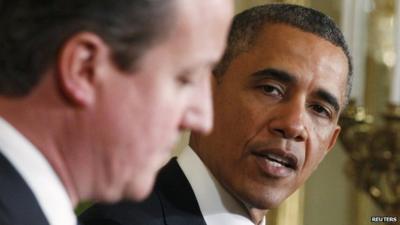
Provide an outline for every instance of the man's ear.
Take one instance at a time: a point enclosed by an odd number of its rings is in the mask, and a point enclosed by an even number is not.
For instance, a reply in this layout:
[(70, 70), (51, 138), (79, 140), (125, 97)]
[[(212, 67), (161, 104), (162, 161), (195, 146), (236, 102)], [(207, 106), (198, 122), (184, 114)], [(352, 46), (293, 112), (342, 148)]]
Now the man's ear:
[(336, 143), (336, 142), (341, 130), (341, 127), (338, 125), (337, 125), (331, 137), (331, 139), (328, 146), (327, 153), (332, 150)]
[(95, 102), (96, 92), (96, 79), (101, 73), (104, 60), (109, 58), (109, 51), (107, 45), (96, 35), (91, 33), (83, 32), (84, 33), (79, 33), (70, 38), (63, 46), (58, 56), (57, 67), (57, 74), (62, 93), (72, 103), (81, 106), (87, 106), (92, 104)]

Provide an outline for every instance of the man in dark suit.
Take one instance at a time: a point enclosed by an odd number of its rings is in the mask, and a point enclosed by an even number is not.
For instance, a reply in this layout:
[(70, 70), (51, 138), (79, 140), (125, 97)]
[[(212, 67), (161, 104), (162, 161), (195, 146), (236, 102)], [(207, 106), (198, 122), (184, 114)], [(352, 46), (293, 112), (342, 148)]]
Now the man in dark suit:
[(147, 224), (180, 225), (195, 224), (220, 225), (224, 224), (237, 225), (263, 224), (268, 210), (277, 206), (304, 183), (335, 143), (340, 130), (337, 121), (347, 101), (350, 89), (351, 63), (349, 53), (342, 34), (332, 20), (321, 13), (311, 9), (293, 5), (277, 4), (256, 7), (245, 11), (235, 17), (229, 36), (228, 45), (223, 58), (214, 71), (212, 82), (215, 113), (215, 126), (211, 134), (207, 136), (192, 132), (189, 145), (177, 159), (173, 159), (163, 168), (158, 177), (155, 189), (148, 200), (141, 203), (124, 202), (112, 205), (97, 204), (85, 212), (81, 217), (87, 225), (134, 225)]
[(77, 225), (73, 209), (79, 201), (86, 200), (112, 202), (122, 199), (141, 200), (150, 193), (157, 172), (169, 155), (176, 138), (182, 129), (194, 130), (201, 133), (208, 133), (212, 126), (210, 75), (212, 67), (222, 55), (231, 18), (232, 4), (229, 0), (198, 0), (194, 1), (178, 0), (93, 0), (4, 0), (0, 4), (0, 225)]

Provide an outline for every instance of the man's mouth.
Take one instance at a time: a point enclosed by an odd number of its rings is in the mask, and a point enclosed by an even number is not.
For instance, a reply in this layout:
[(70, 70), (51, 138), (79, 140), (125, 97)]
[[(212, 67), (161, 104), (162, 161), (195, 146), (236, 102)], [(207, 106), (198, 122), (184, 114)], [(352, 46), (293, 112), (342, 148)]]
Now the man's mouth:
[(276, 149), (272, 149), (274, 150), (270, 150), (254, 151), (252, 152), (256, 157), (258, 164), (265, 173), (270, 176), (278, 178), (282, 178), (288, 176), (298, 168), (297, 163), (297, 158), (293, 155), (282, 150)]
[(265, 158), (270, 161), (271, 161), (271, 164), (275, 165), (278, 167), (287, 167), (292, 169), (296, 169), (296, 161), (298, 161), (291, 158), (293, 157), (284, 156), (273, 153), (268, 152), (266, 153), (255, 153), (257, 156)]

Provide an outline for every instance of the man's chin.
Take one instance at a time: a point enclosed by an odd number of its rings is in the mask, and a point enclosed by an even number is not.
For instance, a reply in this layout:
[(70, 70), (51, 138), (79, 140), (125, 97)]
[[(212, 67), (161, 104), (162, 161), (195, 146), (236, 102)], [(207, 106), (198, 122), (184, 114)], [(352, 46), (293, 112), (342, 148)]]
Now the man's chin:
[(137, 182), (129, 184), (125, 191), (123, 195), (123, 198), (128, 200), (135, 201), (141, 201), (145, 199), (149, 196), (153, 189), (155, 179), (154, 174), (153, 176), (149, 176), (145, 177), (142, 178), (139, 183)]
[(120, 186), (118, 187), (112, 186), (114, 187), (108, 186), (108, 188), (100, 192), (94, 199), (99, 202), (114, 203), (122, 200), (126, 200), (138, 202), (143, 200), (148, 197), (151, 192), (153, 188), (154, 182), (154, 178), (144, 178), (139, 181), (137, 180), (131, 182), (124, 187)]
[(280, 193), (279, 194), (267, 193), (262, 197), (258, 194), (262, 192), (261, 191), (256, 194), (252, 193), (246, 195), (242, 195), (240, 198), (241, 200), (248, 209), (252, 208), (263, 211), (277, 208), (283, 202), (289, 197), (284, 194)]

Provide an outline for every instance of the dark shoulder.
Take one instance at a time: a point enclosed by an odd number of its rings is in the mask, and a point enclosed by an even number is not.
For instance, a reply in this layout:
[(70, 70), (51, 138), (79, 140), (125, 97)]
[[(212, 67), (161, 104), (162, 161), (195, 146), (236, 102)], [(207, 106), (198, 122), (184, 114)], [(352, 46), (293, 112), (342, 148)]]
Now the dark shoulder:
[(145, 201), (138, 203), (130, 201), (124, 201), (114, 204), (96, 204), (91, 207), (81, 214), (79, 217), (80, 222), (85, 225), (146, 225), (144, 224), (164, 225), (164, 218), (160, 201), (156, 193), (154, 191)]
[(153, 191), (147, 199), (141, 202), (124, 201), (114, 204), (96, 204), (85, 211), (78, 219), (85, 225), (164, 225), (166, 216), (164, 210), (169, 207), (178, 208), (189, 208), (187, 207), (179, 207), (175, 205), (180, 201), (182, 194), (188, 193), (185, 191), (182, 192), (182, 187), (190, 188), (190, 184), (186, 180), (175, 158), (172, 158), (159, 172)]

